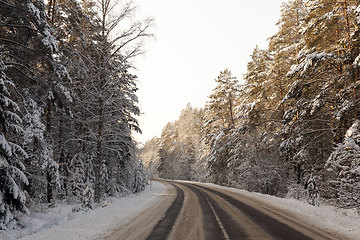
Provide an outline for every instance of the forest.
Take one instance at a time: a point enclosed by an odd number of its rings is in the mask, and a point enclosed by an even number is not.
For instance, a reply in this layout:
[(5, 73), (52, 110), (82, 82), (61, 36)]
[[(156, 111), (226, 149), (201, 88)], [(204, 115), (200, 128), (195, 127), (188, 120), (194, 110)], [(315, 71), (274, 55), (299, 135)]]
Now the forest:
[[(187, 104), (177, 121), (169, 122), (163, 129), (161, 135), (146, 142), (139, 154), (151, 175), (169, 179), (179, 179), (208, 182), (284, 197), (303, 198), (312, 190), (317, 191), (323, 200), (339, 207), (360, 209), (360, 28), (360, 1), (337, 0), (290, 0), (283, 3), (281, 9), (281, 16), (277, 23), (278, 30), (273, 36), (269, 36), (268, 49), (255, 48), (247, 65), (247, 72), (242, 76), (241, 81), (234, 77), (229, 69), (222, 70), (216, 78), (216, 86), (210, 94), (205, 105), (198, 109)], [(314, 201), (309, 202), (316, 205)]]
[(153, 36), (149, 30), (153, 23), (152, 18), (137, 20), (134, 16), (136, 7), (133, 1), (103, 0), (99, 1), (85, 0), (0, 0), (0, 180), (0, 230), (5, 229), (8, 224), (15, 219), (17, 212), (27, 213), (38, 204), (47, 203), (50, 207), (60, 203), (80, 203), (85, 209), (109, 196), (118, 196), (142, 191), (147, 183), (142, 164), (135, 155), (136, 145), (131, 135), (132, 131), (140, 132), (137, 117), (140, 113), (137, 96), (137, 81), (132, 60), (143, 53), (143, 40)]
[[(195, 108), (188, 104), (176, 121), (170, 122), (164, 127), (160, 137), (154, 137), (139, 149), (131, 133), (142, 132), (137, 119), (141, 113), (138, 97), (138, 80), (133, 60), (144, 53), (144, 41), (153, 37), (152, 30), (154, 23), (153, 18), (139, 19), (135, 18), (136, 6), (133, 1), (107, 0), (0, 0), (0, 230), (5, 230), (21, 214), (28, 213), (39, 205), (51, 208), (58, 204), (77, 203), (85, 211), (109, 197), (117, 197), (144, 191), (149, 177), (207, 182), (283, 197), (304, 198), (312, 190), (318, 192), (322, 200), (339, 207), (360, 209), (360, 0), (288, 0), (282, 4), (277, 33), (269, 37), (267, 49), (255, 48), (247, 65), (247, 72), (242, 76), (234, 77), (229, 69), (222, 69), (215, 78), (216, 85), (202, 108)], [(315, 206), (319, 202), (308, 201)]]

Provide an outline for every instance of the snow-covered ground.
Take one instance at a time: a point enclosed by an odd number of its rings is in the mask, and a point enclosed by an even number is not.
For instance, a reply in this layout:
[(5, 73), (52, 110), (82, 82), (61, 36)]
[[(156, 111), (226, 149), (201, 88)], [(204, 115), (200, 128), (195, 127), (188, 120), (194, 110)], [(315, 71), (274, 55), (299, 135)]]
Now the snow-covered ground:
[[(0, 240), (6, 240), (19, 239), (26, 240), (61, 240), (66, 239), (79, 240), (100, 239), (106, 235), (118, 226), (150, 207), (166, 192), (166, 187), (160, 182), (153, 181), (152, 186), (140, 194), (119, 199), (113, 199), (109, 205), (97, 208), (88, 212), (71, 212), (75, 205), (64, 205), (53, 208), (41, 213), (33, 213), (29, 216), (24, 216), (20, 218), (20, 223), (27, 227), (20, 230), (9, 230), (6, 232), (0, 232)], [(222, 187), (217, 185), (206, 183), (205, 185), (212, 187), (225, 189), (236, 193), (240, 193), (260, 201), (263, 201), (279, 209), (292, 213), (310, 224), (320, 228), (340, 233), (347, 236), (352, 239), (359, 239), (360, 233), (360, 217), (355, 210), (346, 210), (323, 204), (319, 207), (312, 206), (303, 201), (292, 199), (284, 199), (258, 193), (249, 192), (242, 190), (232, 188)]]
[(293, 199), (280, 198), (268, 195), (233, 188), (225, 187), (209, 183), (206, 183), (202, 185), (223, 189), (248, 196), (257, 200), (263, 201), (273, 206), (278, 209), (292, 213), (307, 223), (316, 227), (329, 230), (332, 232), (337, 232), (348, 237), (348, 238), (356, 240), (360, 239), (360, 215), (358, 214), (356, 209), (342, 209), (323, 203), (318, 207), (317, 206), (313, 206), (304, 201)]
[(26, 240), (60, 240), (69, 239), (73, 240), (94, 239), (100, 239), (108, 234), (120, 224), (139, 214), (157, 201), (158, 197), (166, 192), (166, 188), (162, 183), (152, 181), (151, 188), (150, 187), (143, 192), (139, 194), (119, 199), (113, 198), (110, 204), (104, 207), (100, 207), (87, 212), (71, 212), (76, 205), (64, 205), (49, 209), (41, 213), (31, 213), (30, 216), (23, 216), (19, 219), (21, 224), (27, 227), (19, 230), (8, 230), (5, 232), (0, 232), (0, 240), (7, 240), (19, 239)]

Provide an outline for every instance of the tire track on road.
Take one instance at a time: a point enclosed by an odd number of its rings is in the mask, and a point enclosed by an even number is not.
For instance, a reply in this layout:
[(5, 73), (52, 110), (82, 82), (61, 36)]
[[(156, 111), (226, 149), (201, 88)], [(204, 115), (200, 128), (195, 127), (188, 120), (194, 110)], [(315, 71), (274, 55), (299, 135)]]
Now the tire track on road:
[(184, 200), (184, 193), (179, 187), (172, 183), (169, 183), (176, 189), (177, 195), (175, 199), (170, 206), (166, 211), (163, 218), (156, 224), (153, 230), (147, 238), (147, 240), (166, 240), (169, 235), (173, 227), (182, 207)]
[(202, 212), (202, 214), (203, 218), (202, 218), (205, 237), (206, 240), (226, 240), (222, 231), (210, 206), (210, 205), (205, 196), (202, 192), (198, 191), (193, 187), (188, 185), (179, 183), (180, 184), (186, 187), (195, 193), (199, 201)]
[(193, 185), (202, 189), (215, 194), (222, 198), (238, 209), (263, 228), (267, 232), (272, 235), (276, 239), (281, 239), (286, 240), (290, 239), (295, 240), (311, 240), (312, 238), (307, 236), (291, 227), (252, 207), (244, 203), (239, 200), (228, 195), (210, 188), (208, 188), (198, 185)]
[(190, 184), (178, 183), (188, 188), (196, 194), (200, 202), (203, 214), (203, 221), (204, 229), (206, 240), (211, 239), (216, 239), (214, 240), (222, 239), (226, 240), (233, 239), (249, 239), (244, 229), (240, 227), (226, 211), (222, 209), (219, 205), (209, 194), (198, 188)]

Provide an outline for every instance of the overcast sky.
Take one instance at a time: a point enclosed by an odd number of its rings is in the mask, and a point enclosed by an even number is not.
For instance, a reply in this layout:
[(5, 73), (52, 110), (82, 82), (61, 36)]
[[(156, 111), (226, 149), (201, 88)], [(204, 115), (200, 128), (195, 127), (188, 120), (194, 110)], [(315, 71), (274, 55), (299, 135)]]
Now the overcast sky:
[(139, 124), (144, 134), (135, 136), (137, 140), (144, 143), (152, 137), (161, 135), (161, 131), (167, 122), (176, 120), (187, 103), (191, 103), (195, 107), (203, 107), (215, 84), (214, 80), (223, 69), (228, 68), (238, 80), (242, 80), (242, 76), (246, 71), (246, 65), (253, 50), (257, 45), (262, 48), (267, 48), (267, 38), (277, 32), (276, 24), (280, 16), (280, 7), (283, 0), (151, 0), (135, 0), (139, 7), (137, 18), (142, 18), (149, 16), (155, 17), (156, 25), (153, 30), (156, 36), (154, 40), (148, 41), (146, 45), (146, 55), (139, 57), (135, 64), (138, 70), (137, 75), (140, 81), (138, 94), (142, 113)]

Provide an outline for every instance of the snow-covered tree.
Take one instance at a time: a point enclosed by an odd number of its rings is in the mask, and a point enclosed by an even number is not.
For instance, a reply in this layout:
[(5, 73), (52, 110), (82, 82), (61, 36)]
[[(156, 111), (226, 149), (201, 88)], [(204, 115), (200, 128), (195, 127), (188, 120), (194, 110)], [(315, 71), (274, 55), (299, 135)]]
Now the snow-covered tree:
[[(51, 7), (54, 16), (54, 24), (61, 29), (59, 39), (64, 50), (68, 54), (62, 59), (68, 63), (69, 71), (73, 79), (72, 88), (75, 102), (71, 108), (75, 122), (66, 126), (66, 122), (72, 123), (71, 117), (59, 116), (59, 133), (62, 128), (62, 139), (58, 136), (65, 151), (62, 151), (68, 156), (64, 166), (80, 151), (86, 159), (92, 159), (94, 178), (93, 184), (95, 201), (99, 201), (103, 196), (117, 194), (121, 189), (138, 190), (143, 188), (133, 183), (135, 177), (132, 173), (138, 171), (132, 167), (140, 168), (135, 157), (135, 144), (131, 136), (131, 131), (140, 131), (136, 117), (141, 112), (137, 106), (136, 85), (137, 77), (130, 72), (133, 67), (129, 60), (142, 53), (142, 41), (145, 37), (149, 37), (148, 29), (152, 23), (151, 19), (140, 21), (133, 21), (133, 16), (135, 9), (133, 2), (122, 2), (113, 0), (105, 1), (96, 2), (88, 1), (83, 1), (81, 6), (75, 2), (61, 3), (55, 10)], [(70, 27), (68, 23), (70, 19), (74, 20), (73, 25), (78, 28)], [(108, 181), (112, 183), (107, 188), (104, 183)], [(75, 47), (74, 52), (69, 50), (71, 46)], [(142, 182), (136, 180), (136, 184)], [(62, 27), (65, 23), (66, 28)]]
[[(271, 68), (272, 61), (272, 57), (269, 51), (260, 49), (256, 47), (253, 52), (251, 56), (251, 61), (248, 62), (247, 67), (247, 71), (243, 78), (246, 82), (243, 88), (245, 94), (242, 98), (246, 98), (242, 103), (243, 107), (245, 102), (251, 108), (247, 111), (246, 116), (248, 122), (247, 124), (252, 126), (253, 128), (260, 127), (267, 131), (268, 126), (272, 124), (270, 115), (275, 116), (274, 112), (276, 112), (276, 103), (273, 92), (270, 88), (273, 86), (273, 79), (269, 77)], [(242, 118), (241, 113), (238, 113), (239, 117)]]
[(28, 211), (25, 205), (26, 198), (24, 192), (23, 193), (24, 185), (28, 185), (28, 180), (24, 173), (25, 168), (22, 161), (27, 157), (27, 155), (24, 150), (17, 143), (18, 135), (23, 133), (22, 120), (18, 114), (20, 109), (16, 102), (11, 99), (10, 88), (14, 88), (14, 84), (12, 80), (7, 74), (13, 66), (9, 65), (5, 65), (3, 53), (0, 53), (0, 128), (1, 126), (0, 135), (0, 229), (5, 229), (7, 223), (13, 219), (13, 212), (17, 210), (25, 212)]
[[(59, 52), (58, 43), (54, 35), (55, 31), (48, 22), (45, 10), (45, 2), (41, 0), (28, 1), (2, 1), (0, 15), (6, 24), (2, 24), (0, 28), (2, 38), (1, 41), (4, 45), (5, 55), (5, 64), (10, 62), (13, 67), (8, 73), (15, 85), (16, 93), (19, 98), (17, 102), (21, 111), (25, 114), (28, 121), (26, 127), (31, 130), (32, 126), (33, 120), (36, 119), (46, 126), (46, 133), (40, 144), (42, 149), (48, 149), (46, 154), (34, 153), (31, 158), (32, 164), (36, 162), (38, 168), (44, 167), (42, 157), (46, 157), (48, 162), (53, 162), (46, 165), (44, 174), (48, 183), (46, 195), (48, 201), (51, 201), (56, 193), (53, 188), (57, 178), (57, 167), (49, 167), (57, 165), (56, 161), (52, 155), (54, 146), (52, 137), (53, 125), (53, 113), (57, 106), (67, 104), (72, 101), (71, 97), (68, 90), (63, 83), (71, 82), (68, 72), (60, 60), (61, 53)], [(34, 101), (37, 109), (28, 109), (27, 103)], [(23, 146), (26, 150), (35, 146)], [(33, 144), (30, 140), (24, 138), (23, 140)], [(37, 116), (40, 110), (42, 117)], [(32, 192), (32, 184), (28, 192)], [(30, 160), (25, 163), (26, 167)]]
[(158, 169), (160, 161), (159, 154), (160, 143), (161, 139), (157, 137), (154, 137), (146, 142), (138, 151), (138, 155), (142, 162), (144, 166), (147, 170), (149, 175), (152, 176), (157, 176), (158, 174)]
[(215, 80), (217, 85), (210, 96), (204, 111), (205, 122), (202, 128), (205, 143), (209, 145), (210, 152), (207, 160), (208, 174), (213, 181), (219, 183), (225, 180), (223, 178), (226, 174), (227, 162), (229, 151), (230, 151), (223, 142), (226, 137), (235, 126), (236, 122), (235, 110), (237, 97), (238, 97), (238, 81), (227, 68), (223, 71), (221, 71), (219, 76)]
[(352, 22), (354, 13), (353, 2), (348, 1), (338, 2), (324, 0), (320, 1), (308, 1), (306, 12), (301, 22), (303, 47), (298, 53), (296, 64), (292, 65), (287, 75), (291, 77), (292, 83), (282, 102), (286, 106), (283, 117), (285, 125), (283, 133), (285, 139), (281, 145), (281, 152), (294, 168), (299, 183), (304, 181), (303, 177), (304, 173), (314, 171), (320, 174), (327, 174), (322, 172), (322, 167), (329, 155), (329, 150), (335, 142), (341, 141), (344, 129), (348, 127), (348, 119), (352, 117), (355, 112), (351, 110), (354, 103), (349, 90), (357, 88), (353, 86), (351, 61), (349, 53), (351, 37), (354, 30)]
[(226, 69), (223, 71), (221, 71), (219, 76), (215, 80), (217, 85), (210, 96), (205, 108), (205, 113), (208, 120), (204, 127), (204, 131), (209, 132), (210, 135), (215, 132), (218, 132), (224, 129), (230, 129), (234, 126), (235, 122), (235, 116), (234, 109), (237, 96), (238, 88), (238, 82), (236, 78), (232, 76), (231, 70)]
[[(137, 77), (131, 73), (133, 66), (129, 60), (142, 53), (142, 39), (152, 35), (147, 32), (152, 23), (151, 19), (137, 22), (132, 18), (135, 8), (133, 3), (110, 0), (96, 2), (89, 0), (52, 1), (30, 0), (22, 1), (6, 0), (0, 2), (0, 17), (3, 21), (0, 25), (1, 73), (4, 78), (3, 96), (7, 97), (3, 107), (6, 114), (12, 111), (11, 120), (5, 120), (2, 135), (14, 152), (4, 152), (19, 160), (18, 162), (7, 157), (1, 163), (2, 172), (17, 168), (19, 172), (11, 172), (14, 182), (20, 189), (14, 196), (19, 197), (21, 204), (13, 201), (8, 193), (1, 195), (1, 210), (24, 209), (25, 198), (21, 191), (24, 187), (29, 195), (28, 204), (41, 202), (66, 201), (80, 201), (84, 196), (84, 190), (88, 189), (87, 194), (95, 189), (94, 196), (96, 201), (105, 195), (116, 195), (120, 188), (133, 192), (141, 191), (147, 183), (141, 164), (135, 157), (135, 144), (131, 136), (132, 131), (140, 131), (136, 118), (140, 111), (137, 105)], [(28, 153), (28, 157), (23, 159), (17, 146), (21, 146)], [(19, 174), (25, 169), (30, 184)], [(5, 176), (1, 175), (1, 184), (8, 181)], [(12, 205), (2, 205), (10, 200), (15, 203)], [(16, 138), (9, 125), (19, 134)], [(113, 15), (114, 5), (119, 12)], [(107, 182), (114, 183), (105, 188)], [(11, 217), (2, 221), (4, 225)]]
[[(23, 118), (24, 132), (22, 138), (22, 144), (27, 152), (28, 153), (28, 157), (25, 162), (29, 176), (30, 185), (27, 190), (34, 200), (43, 201), (45, 200), (49, 202), (53, 200), (53, 191), (55, 191), (59, 185), (59, 168), (58, 163), (54, 160), (53, 147), (48, 141), (45, 124), (43, 122), (42, 118), (44, 110), (33, 100), (28, 96), (23, 104), (26, 113)], [(46, 185), (42, 184), (46, 181)]]
[(178, 120), (169, 123), (163, 128), (161, 137), (153, 139), (147, 142), (144, 147), (140, 151), (141, 158), (147, 167), (154, 171), (158, 171), (159, 176), (164, 178), (177, 179), (193, 180), (203, 176), (203, 174), (198, 172), (205, 168), (203, 167), (201, 161), (201, 145), (200, 141), (202, 137), (200, 133), (202, 124), (202, 111), (194, 108), (189, 104), (183, 109)]
[(286, 94), (292, 83), (291, 79), (286, 76), (291, 66), (297, 63), (297, 57), (299, 50), (303, 48), (305, 43), (302, 38), (301, 30), (302, 24), (306, 15), (307, 11), (303, 0), (292, 0), (283, 3), (280, 10), (281, 14), (279, 21), (277, 22), (278, 30), (269, 40), (269, 47), (268, 49), (272, 56), (272, 62), (270, 65), (270, 71), (268, 77), (268, 81), (265, 87), (271, 94), (270, 96), (273, 110), (276, 114), (278, 120), (282, 119), (285, 111), (285, 104), (280, 103)]
[(357, 208), (360, 212), (360, 120), (357, 119), (352, 125), (346, 132), (345, 137), (342, 143), (338, 144), (333, 151), (327, 161), (325, 166), (328, 171), (332, 171), (336, 174), (337, 178), (330, 181), (331, 186), (335, 189), (336, 193), (337, 203), (340, 207), (351, 208)]

